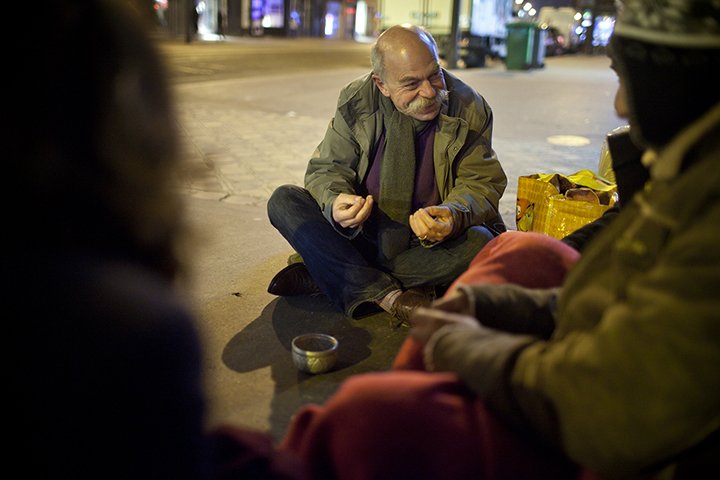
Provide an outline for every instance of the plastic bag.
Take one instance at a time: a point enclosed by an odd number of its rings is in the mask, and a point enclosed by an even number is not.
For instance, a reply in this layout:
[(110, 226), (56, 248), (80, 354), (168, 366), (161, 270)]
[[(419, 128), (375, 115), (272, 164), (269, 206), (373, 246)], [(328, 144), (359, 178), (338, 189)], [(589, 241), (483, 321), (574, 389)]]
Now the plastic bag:
[(516, 224), (517, 230), (543, 233), (557, 238), (561, 238), (598, 218), (617, 201), (617, 185), (588, 170), (581, 170), (571, 175), (551, 174), (536, 174), (519, 177), (516, 207)]

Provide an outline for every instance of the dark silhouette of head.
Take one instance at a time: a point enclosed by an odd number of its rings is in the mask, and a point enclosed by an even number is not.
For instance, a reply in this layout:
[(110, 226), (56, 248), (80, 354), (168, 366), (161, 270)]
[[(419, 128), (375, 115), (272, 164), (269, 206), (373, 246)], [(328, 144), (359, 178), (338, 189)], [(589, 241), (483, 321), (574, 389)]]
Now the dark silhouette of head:
[(613, 64), (626, 90), (631, 131), (637, 144), (657, 149), (665, 145), (684, 128), (699, 118), (720, 101), (720, 6), (713, 0), (691, 0), (680, 2), (659, 2), (655, 0), (619, 0), (618, 16), (611, 44)]
[(145, 30), (148, 24), (135, 2), (104, 0), (48, 0), (38, 9), (32, 26), (41, 35), (40, 41), (29, 41), (25, 38), (11, 40), (21, 74), (11, 78), (11, 95), (18, 99), (10, 112), (11, 163), (9, 175), (15, 205), (10, 214), (14, 242), (26, 248), (59, 249), (88, 249), (135, 258), (170, 275), (177, 273), (179, 265), (175, 242), (181, 227), (181, 205), (173, 184), (179, 156), (178, 137), (172, 101), (162, 60)]

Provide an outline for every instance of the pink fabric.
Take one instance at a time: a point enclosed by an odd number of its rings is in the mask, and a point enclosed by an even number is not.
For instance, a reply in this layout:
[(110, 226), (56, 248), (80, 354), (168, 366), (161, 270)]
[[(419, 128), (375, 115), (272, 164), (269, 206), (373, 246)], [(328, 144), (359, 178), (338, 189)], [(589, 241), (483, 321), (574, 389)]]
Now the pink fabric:
[(580, 253), (559, 240), (543, 234), (531, 232), (508, 231), (491, 240), (474, 258), (465, 272), (454, 282), (449, 291), (459, 284), (498, 283), (512, 283), (531, 288), (549, 288), (561, 285), (567, 272), (580, 259)]
[(297, 453), (308, 462), (315, 478), (351, 480), (386, 479), (440, 480), (475, 479), (574, 480), (578, 478), (578, 470), (575, 465), (515, 433), (496, 419), (474, 395), (466, 390), (453, 374), (405, 371), (366, 374), (353, 377), (345, 381), (337, 393), (323, 406), (308, 406), (297, 415), (281, 447)]
[[(376, 479), (453, 480), (466, 478), (481, 479), (552, 479), (595, 480), (595, 476), (554, 452), (549, 451), (503, 424), (451, 373), (429, 373), (424, 371), (420, 345), (408, 338), (394, 361), (394, 371), (359, 375), (348, 379), (326, 404), (305, 406), (295, 417), (281, 446), (306, 460), (317, 479)], [(552, 287), (560, 285), (566, 273), (579, 258), (577, 251), (559, 241), (540, 234), (521, 232), (506, 232), (487, 244), (451, 288), (460, 283), (492, 283), (511, 282), (530, 287)]]

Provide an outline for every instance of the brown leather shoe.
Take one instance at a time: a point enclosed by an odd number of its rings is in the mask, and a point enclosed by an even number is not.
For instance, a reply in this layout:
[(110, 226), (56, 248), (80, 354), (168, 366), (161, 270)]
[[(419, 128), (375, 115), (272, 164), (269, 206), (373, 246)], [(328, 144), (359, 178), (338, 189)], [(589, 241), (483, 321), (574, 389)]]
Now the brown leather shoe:
[(433, 300), (433, 296), (429, 294), (426, 290), (418, 288), (411, 288), (401, 293), (394, 301), (392, 309), (392, 314), (395, 318), (396, 322), (394, 326), (410, 326), (409, 319), (416, 308), (429, 306)]
[(307, 295), (317, 295), (322, 293), (312, 278), (304, 263), (293, 263), (284, 268), (274, 276), (269, 285), (267, 291), (272, 294), (280, 296)]

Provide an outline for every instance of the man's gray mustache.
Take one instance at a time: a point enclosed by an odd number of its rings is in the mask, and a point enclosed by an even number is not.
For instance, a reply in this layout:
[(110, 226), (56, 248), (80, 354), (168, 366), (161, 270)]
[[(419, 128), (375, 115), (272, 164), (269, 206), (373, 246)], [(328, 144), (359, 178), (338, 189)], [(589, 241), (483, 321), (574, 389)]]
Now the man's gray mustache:
[(408, 104), (407, 113), (416, 113), (430, 106), (435, 105), (440, 105), (447, 100), (448, 96), (448, 91), (443, 89), (444, 90), (438, 90), (434, 98), (430, 99), (422, 97), (417, 98)]

